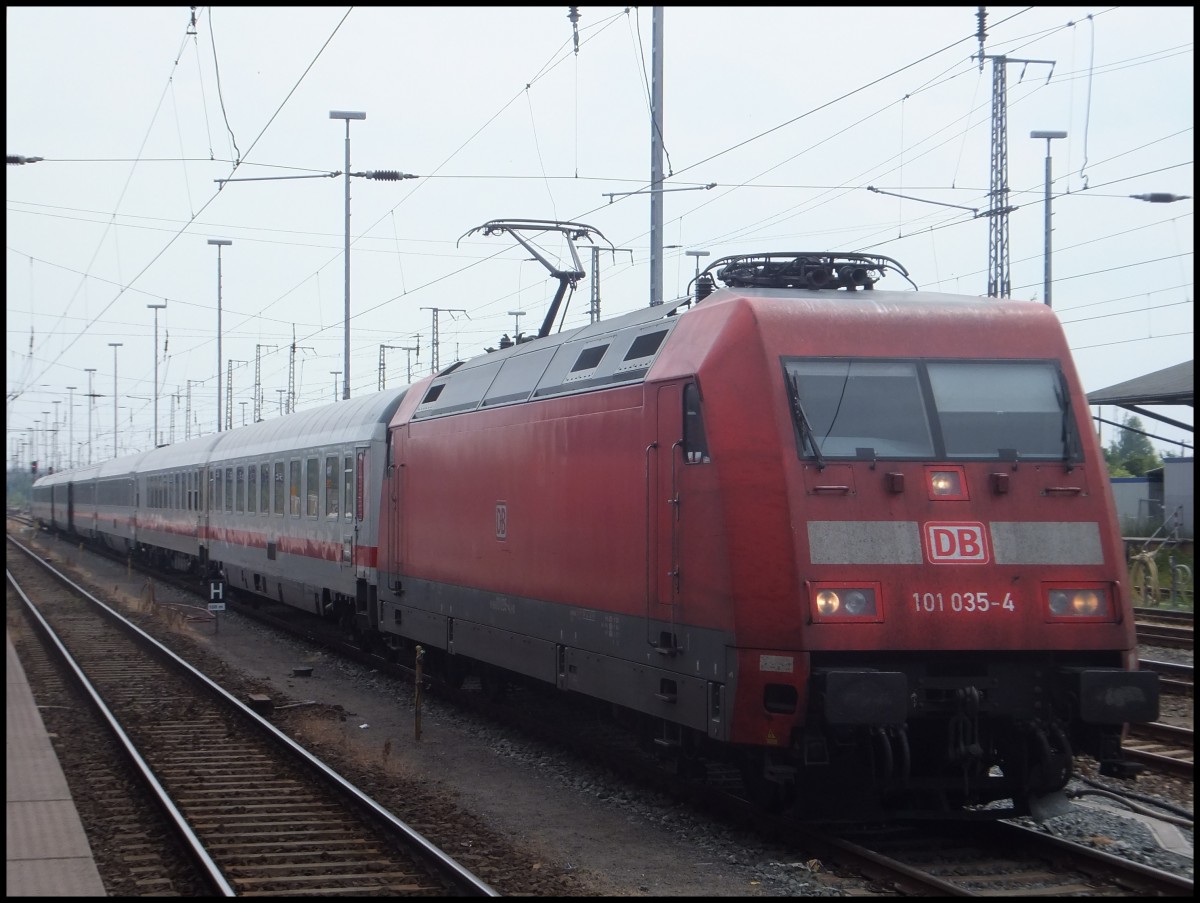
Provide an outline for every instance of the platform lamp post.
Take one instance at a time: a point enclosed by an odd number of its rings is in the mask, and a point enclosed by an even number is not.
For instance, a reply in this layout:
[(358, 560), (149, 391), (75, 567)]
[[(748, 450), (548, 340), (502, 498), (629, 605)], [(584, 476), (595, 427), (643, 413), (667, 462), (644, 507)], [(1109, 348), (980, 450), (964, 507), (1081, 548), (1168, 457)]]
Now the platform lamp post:
[(1067, 138), (1067, 131), (1043, 131), (1035, 130), (1030, 133), (1031, 138), (1046, 140), (1045, 174), (1044, 205), (1045, 205), (1044, 218), (1045, 223), (1044, 230), (1044, 303), (1051, 307), (1051, 161), (1050, 141), (1054, 139)]
[(350, 315), (350, 121), (355, 120), (365, 120), (366, 113), (361, 111), (330, 110), (329, 119), (341, 119), (345, 121), (345, 155), (344, 178), (345, 189), (344, 270), (344, 350), (343, 383), (343, 399), (350, 399), (350, 331), (349, 327)]
[(335, 370), (329, 371), (334, 377), (334, 392), (333, 397), (335, 404), (338, 400), (338, 396), (337, 385), (338, 376), (341, 375), (341, 371)]
[(342, 399), (350, 399), (351, 384), (350, 363), (350, 176), (354, 176), (383, 181), (396, 181), (417, 178), (415, 175), (394, 170), (380, 170), (350, 173), (350, 121), (355, 120), (366, 120), (366, 113), (362, 111), (330, 110), (329, 119), (340, 119), (345, 121), (345, 153), (344, 176), (345, 191), (344, 214), (344, 358), (342, 375), (343, 379)]
[(222, 327), (221, 323), (222, 313), (222, 265), (221, 248), (232, 244), (232, 240), (220, 239), (208, 239), (207, 244), (218, 246), (218, 265), (217, 272), (218, 276), (217, 295), (217, 367), (216, 371), (217, 405), (217, 433), (222, 431), (222, 390), (221, 386), (222, 372)]
[(146, 304), (147, 308), (154, 310), (154, 382), (153, 405), (153, 430), (152, 447), (159, 447), (158, 416), (158, 397), (159, 393), (158, 376), (158, 362), (157, 341), (158, 331), (157, 326), (159, 310), (167, 306), (165, 302), (158, 304)]
[(114, 436), (113, 440), (114, 454), (114, 460), (118, 455), (118, 413), (117, 372), (117, 349), (124, 344), (111, 342), (107, 344), (114, 348), (114, 386), (113, 390), (114, 406)]

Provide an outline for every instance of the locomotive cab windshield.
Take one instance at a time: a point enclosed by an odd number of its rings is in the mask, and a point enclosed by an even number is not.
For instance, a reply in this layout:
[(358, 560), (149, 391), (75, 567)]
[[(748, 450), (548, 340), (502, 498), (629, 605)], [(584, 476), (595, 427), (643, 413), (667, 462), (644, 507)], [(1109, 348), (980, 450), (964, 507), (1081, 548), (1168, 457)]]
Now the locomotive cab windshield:
[(793, 392), (792, 410), (800, 457), (816, 459), (820, 465), (825, 459), (1054, 460), (1070, 462), (1080, 460), (1080, 445), (1062, 387), (1063, 375), (1054, 361), (892, 360), (807, 358), (784, 360), (785, 377)]

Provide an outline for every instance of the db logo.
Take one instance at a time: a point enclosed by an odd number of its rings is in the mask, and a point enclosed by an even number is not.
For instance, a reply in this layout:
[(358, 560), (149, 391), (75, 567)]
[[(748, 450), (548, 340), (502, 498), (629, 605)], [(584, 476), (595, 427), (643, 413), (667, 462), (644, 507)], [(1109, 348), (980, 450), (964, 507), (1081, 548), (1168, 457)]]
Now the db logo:
[(981, 523), (947, 523), (929, 522), (924, 525), (924, 539), (927, 558), (932, 563), (987, 563), (990, 559), (986, 538), (985, 526)]

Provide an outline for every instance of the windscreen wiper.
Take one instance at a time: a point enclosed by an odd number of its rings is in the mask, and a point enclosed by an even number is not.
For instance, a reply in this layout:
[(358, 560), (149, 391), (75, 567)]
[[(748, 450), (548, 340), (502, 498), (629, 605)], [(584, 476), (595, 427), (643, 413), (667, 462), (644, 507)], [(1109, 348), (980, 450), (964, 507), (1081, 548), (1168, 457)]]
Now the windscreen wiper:
[(821, 471), (826, 466), (817, 443), (815, 434), (807, 418), (800, 400), (800, 395), (798, 377), (792, 373), (789, 377), (789, 383), (793, 408), (800, 426), (802, 440), (810, 446), (819, 468)]
[(1058, 375), (1058, 380), (1055, 387), (1057, 399), (1062, 415), (1062, 429), (1063, 461), (1069, 473), (1072, 469), (1071, 462), (1073, 450), (1071, 441), (1074, 435), (1071, 425), (1072, 417), (1072, 407), (1070, 395), (1066, 382), (1065, 375), (1060, 371)]

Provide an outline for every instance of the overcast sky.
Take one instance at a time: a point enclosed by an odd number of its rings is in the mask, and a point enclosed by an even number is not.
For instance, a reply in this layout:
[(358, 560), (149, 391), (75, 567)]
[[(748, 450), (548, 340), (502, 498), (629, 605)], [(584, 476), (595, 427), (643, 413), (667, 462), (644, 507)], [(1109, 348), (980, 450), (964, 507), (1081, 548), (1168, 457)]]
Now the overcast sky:
[[(343, 361), (345, 179), (346, 127), (330, 110), (366, 112), (350, 125), (351, 172), (398, 170), (419, 177), (397, 182), (351, 179), (351, 386), (354, 397), (378, 390), (381, 344), (389, 388), (426, 375), (432, 363), (433, 308), (439, 308), (440, 365), (476, 355), (515, 330), (536, 331), (558, 284), (509, 237), (465, 234), (494, 219), (568, 220), (589, 225), (621, 251), (601, 257), (601, 308), (606, 317), (645, 306), (650, 298), (651, 8), (579, 7), (577, 38), (566, 7), (195, 8), (96, 8), (7, 7), (7, 153), (44, 160), (7, 168), (7, 453), (29, 462), (35, 428), (57, 421), (61, 465), (72, 433), (75, 461), (86, 460), (91, 376), (93, 461), (113, 455), (115, 409), (121, 453), (149, 448), (154, 414), (154, 303), (158, 310), (158, 428), (161, 442), (216, 430), (217, 238), (233, 241), (221, 249), (222, 354), (233, 362), (233, 425), (254, 420), (255, 359), (261, 366), (262, 416), (277, 417), (294, 335), (297, 409), (340, 398)], [(979, 67), (976, 6), (943, 8), (665, 8), (663, 22), (664, 250), (664, 295), (684, 294), (697, 262), (686, 250), (727, 254), (800, 250), (862, 251), (894, 257), (922, 289), (987, 295), (990, 204), (993, 62)], [(1006, 55), (1011, 297), (1043, 301), (1046, 141), (1029, 137), (1032, 130), (1068, 131), (1053, 143), (1053, 307), (1063, 323), (1086, 391), (1102, 388), (1193, 357), (1193, 8), (988, 7), (986, 55)], [(569, 303), (566, 328), (587, 323), (590, 285), (584, 280)], [(1129, 196), (1153, 191), (1190, 196), (1172, 204), (1149, 204)], [(1150, 432), (1191, 443), (1189, 432), (1144, 420)], [(1190, 407), (1161, 410), (1191, 424)], [(891, 275), (879, 287), (904, 290), (908, 284)], [(1159, 450), (1192, 451), (1158, 440)], [(1119, 420), (1117, 408), (1092, 411)]]

